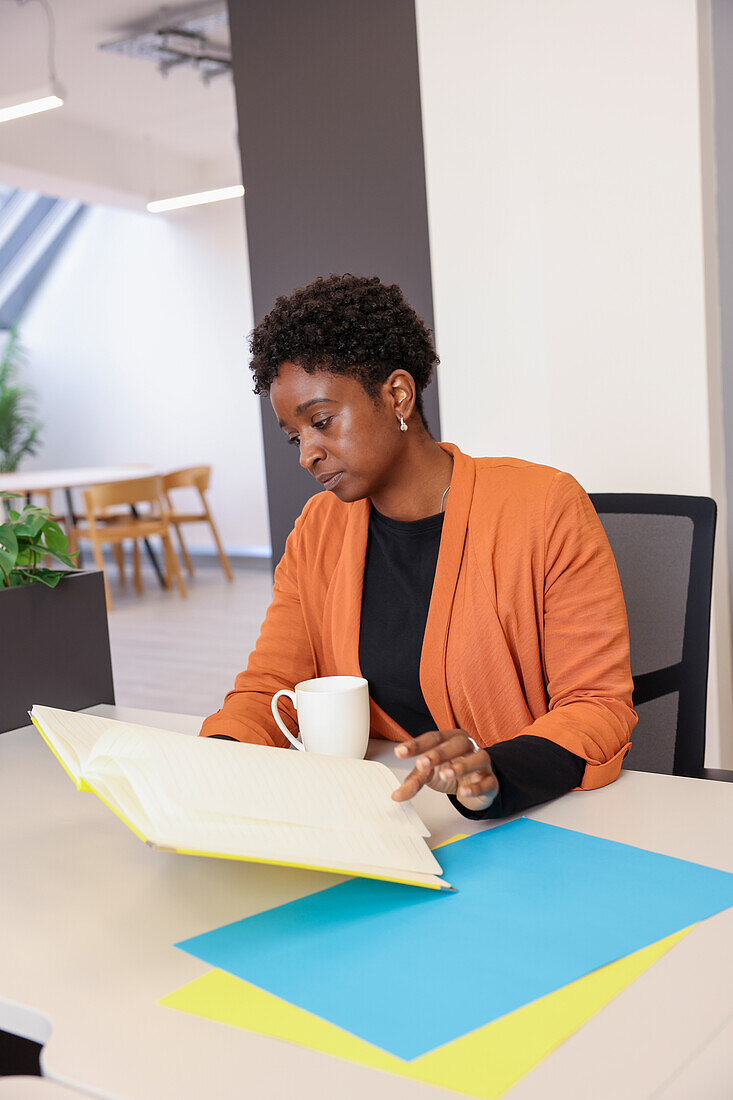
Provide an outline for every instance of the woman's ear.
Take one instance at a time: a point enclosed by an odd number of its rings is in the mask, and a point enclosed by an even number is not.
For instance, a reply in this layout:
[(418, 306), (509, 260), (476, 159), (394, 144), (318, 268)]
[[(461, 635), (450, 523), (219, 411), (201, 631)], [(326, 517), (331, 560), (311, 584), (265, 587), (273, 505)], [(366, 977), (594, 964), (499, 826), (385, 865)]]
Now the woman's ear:
[(414, 409), (416, 397), (416, 388), (412, 376), (404, 370), (398, 370), (393, 372), (385, 382), (386, 399), (392, 406), (396, 417), (402, 416), (407, 421)]

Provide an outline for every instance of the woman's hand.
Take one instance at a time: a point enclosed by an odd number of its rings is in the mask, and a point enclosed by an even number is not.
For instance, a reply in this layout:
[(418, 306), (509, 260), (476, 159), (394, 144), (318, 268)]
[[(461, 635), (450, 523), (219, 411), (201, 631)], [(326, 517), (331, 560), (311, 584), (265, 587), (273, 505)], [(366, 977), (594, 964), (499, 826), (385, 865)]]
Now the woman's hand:
[(489, 754), (483, 749), (476, 750), (465, 730), (456, 729), (444, 731), (430, 731), (395, 747), (395, 754), (401, 758), (417, 757), (414, 769), (392, 796), (395, 801), (412, 799), (425, 784), (438, 792), (456, 796), (463, 806), (471, 810), (485, 810), (494, 800), (498, 791), (498, 781), (494, 775)]

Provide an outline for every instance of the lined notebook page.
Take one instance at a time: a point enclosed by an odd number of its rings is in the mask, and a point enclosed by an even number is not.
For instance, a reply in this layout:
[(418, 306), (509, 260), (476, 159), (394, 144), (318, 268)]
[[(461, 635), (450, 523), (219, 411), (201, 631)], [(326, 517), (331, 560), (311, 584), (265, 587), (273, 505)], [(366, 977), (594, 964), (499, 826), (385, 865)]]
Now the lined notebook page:
[(142, 808), (133, 788), (129, 782), (124, 776), (117, 774), (113, 774), (104, 777), (97, 776), (90, 787), (105, 803), (114, 812), (118, 814), (126, 824), (135, 830), (146, 840), (153, 840), (157, 830)]
[(441, 875), (440, 866), (421, 835), (377, 830), (347, 830), (298, 825), (219, 814), (184, 808), (168, 797), (149, 769), (138, 760), (103, 757), (106, 773), (89, 778), (88, 782), (104, 797), (114, 801), (121, 813), (150, 840), (161, 847), (235, 856), (239, 855), (345, 869), (358, 865)]
[(207, 853), (249, 856), (278, 861), (318, 865), (329, 868), (376, 867), (397, 873), (402, 870), (439, 875), (443, 874), (440, 865), (422, 838), (397, 834), (346, 832), (251, 821), (240, 818), (231, 819), (192, 811), (189, 821), (174, 824), (154, 838), (158, 846)]
[(65, 711), (34, 704), (30, 713), (39, 723), (68, 769), (77, 779), (81, 777), (97, 740), (108, 727), (108, 720), (93, 716)]
[[(391, 794), (400, 784), (390, 770), (378, 762), (324, 756), (262, 746), (195, 738), (172, 732), (117, 723), (99, 739), (86, 767), (90, 777), (105, 757), (143, 770), (157, 789), (157, 796), (187, 809), (314, 827), (359, 831), (365, 829), (425, 836), (431, 835), (411, 804), (393, 802)], [(147, 795), (138, 793), (148, 813)], [(125, 773), (136, 785), (125, 767)]]
[[(88, 781), (102, 797), (115, 804), (122, 816), (159, 847), (230, 856), (242, 856), (342, 869), (378, 868), (391, 870), (396, 874), (401, 870), (438, 875), (442, 873), (440, 865), (421, 836), (377, 831), (351, 831), (306, 827), (184, 809), (166, 798), (151, 780), (149, 773), (136, 762), (119, 759), (111, 763), (109, 774), (96, 776)], [(119, 767), (122, 776), (113, 773)]]
[[(33, 713), (57, 748), (64, 746), (86, 761), (86, 781), (126, 820), (158, 847), (225, 856), (237, 856), (368, 874), (407, 878), (417, 882), (438, 884), (441, 867), (423, 839), (424, 826), (412, 807), (393, 803), (389, 794), (397, 783), (389, 770), (374, 762), (345, 761), (338, 758), (302, 756), (293, 751), (219, 742), (49, 708), (35, 707)], [(272, 820), (272, 806), (263, 799), (270, 796), (279, 806), (289, 794), (278, 774), (287, 776), (303, 764), (316, 773), (316, 785), (325, 783), (317, 762), (326, 762), (326, 782), (334, 783), (339, 777), (331, 766), (361, 764), (378, 795), (387, 799), (386, 813), (394, 808), (411, 810), (419, 825), (415, 830), (385, 826), (358, 828), (353, 826), (353, 774), (340, 803), (330, 790), (326, 814), (318, 814), (319, 805), (307, 806), (310, 822), (281, 822)], [(248, 794), (260, 795), (261, 820), (241, 813), (242, 797), (237, 793), (238, 815), (230, 815), (184, 806), (177, 800), (181, 789), (170, 769), (185, 776), (184, 789), (197, 789), (201, 779), (217, 805), (222, 773), (232, 775), (232, 759), (238, 772), (230, 782), (241, 785), (239, 762), (254, 755), (256, 767), (243, 769)], [(258, 787), (264, 770), (267, 784), (263, 795)], [(274, 764), (277, 789), (273, 789), (270, 761)], [(349, 829), (336, 814), (352, 818)], [(368, 785), (356, 791), (363, 802)], [(280, 772), (277, 762), (292, 757)], [(382, 824), (385, 812), (376, 816)], [(388, 783), (381, 783), (385, 771)]]

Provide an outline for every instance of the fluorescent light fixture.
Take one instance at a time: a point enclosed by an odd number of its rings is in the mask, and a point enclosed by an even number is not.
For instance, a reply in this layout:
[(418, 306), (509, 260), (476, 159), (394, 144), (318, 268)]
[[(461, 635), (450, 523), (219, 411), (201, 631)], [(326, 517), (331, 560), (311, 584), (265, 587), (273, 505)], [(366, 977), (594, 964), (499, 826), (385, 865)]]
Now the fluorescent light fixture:
[(234, 198), (242, 197), (245, 193), (243, 185), (237, 185), (155, 201), (148, 203), (146, 208), (148, 212), (157, 213)]
[(62, 106), (64, 101), (64, 91), (55, 81), (43, 87), (22, 93), (16, 93), (13, 97), (5, 96), (0, 102), (0, 123), (6, 121), (39, 113)]

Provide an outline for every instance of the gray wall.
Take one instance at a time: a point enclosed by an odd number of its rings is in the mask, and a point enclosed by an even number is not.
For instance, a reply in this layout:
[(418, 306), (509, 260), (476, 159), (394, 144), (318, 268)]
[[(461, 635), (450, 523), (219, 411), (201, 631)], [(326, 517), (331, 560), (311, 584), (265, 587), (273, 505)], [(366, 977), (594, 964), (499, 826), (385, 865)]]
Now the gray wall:
[[(377, 274), (384, 282), (397, 282), (419, 315), (433, 329), (433, 315), (414, 0), (229, 0), (231, 35), (255, 324), (270, 310), (276, 296), (328, 273)], [(265, 398), (262, 413), (273, 560), (278, 562), (287, 536), (306, 499), (319, 489), (311, 477), (300, 469)], [(437, 387), (433, 382), (425, 394), (426, 414), (433, 434), (440, 439)]]

